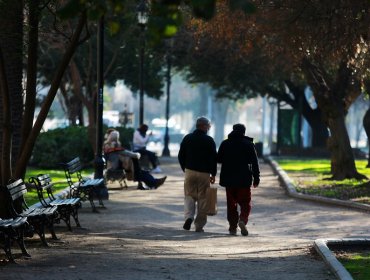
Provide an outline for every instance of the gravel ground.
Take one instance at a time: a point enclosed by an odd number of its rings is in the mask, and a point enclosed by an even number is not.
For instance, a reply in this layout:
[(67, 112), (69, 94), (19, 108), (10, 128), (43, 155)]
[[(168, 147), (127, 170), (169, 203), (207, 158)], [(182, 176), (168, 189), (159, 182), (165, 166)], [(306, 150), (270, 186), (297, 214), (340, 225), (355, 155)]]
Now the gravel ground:
[(183, 176), (175, 158), (161, 159), (163, 172), (168, 176), (166, 183), (157, 190), (141, 191), (130, 181), (128, 189), (119, 190), (115, 184), (110, 184), (110, 200), (105, 202), (107, 209), (101, 209), (99, 214), (92, 213), (88, 204), (84, 204), (80, 212), (80, 221), (83, 228), (68, 232), (63, 224), (57, 226), (58, 243), (50, 241), (50, 247), (42, 248), (37, 238), (27, 239), (27, 247), (32, 256), (31, 259), (20, 259), (18, 247), (13, 250), (17, 257), (17, 264), (0, 264), (0, 279), (34, 280), (51, 279), (136, 279), (174, 279), (179, 280), (192, 279), (282, 279), (286, 280), (307, 279), (335, 279), (324, 263), (312, 250), (313, 241), (318, 238), (368, 237), (370, 229), (368, 225), (368, 214), (358, 211), (299, 200), (286, 196), (284, 190), (268, 165), (261, 163), (262, 172), (260, 188), (253, 189), (253, 207), (248, 228), (250, 236), (229, 236), (226, 215), (225, 190), (218, 186), (218, 215), (209, 217), (204, 233), (183, 230)]

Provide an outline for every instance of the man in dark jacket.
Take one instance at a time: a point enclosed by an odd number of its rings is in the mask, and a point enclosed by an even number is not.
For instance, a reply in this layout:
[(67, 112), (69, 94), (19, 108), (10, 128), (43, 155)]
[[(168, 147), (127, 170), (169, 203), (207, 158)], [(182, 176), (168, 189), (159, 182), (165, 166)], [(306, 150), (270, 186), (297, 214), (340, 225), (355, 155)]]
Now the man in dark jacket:
[[(207, 221), (207, 213), (206, 190), (210, 187), (210, 183), (214, 184), (217, 171), (217, 155), (216, 146), (213, 138), (207, 135), (207, 133), (210, 127), (210, 121), (204, 117), (199, 117), (196, 122), (196, 128), (194, 132), (185, 136), (181, 143), (178, 158), (181, 168), (185, 172), (184, 191), (185, 198), (184, 201), (184, 210), (185, 222), (183, 226), (184, 230), (190, 230), (192, 222), (194, 222), (196, 232), (204, 232), (203, 228)], [(197, 215), (194, 221), (195, 212), (195, 207), (197, 204)]]
[[(236, 235), (237, 231), (237, 225), (239, 225), (242, 235), (248, 235), (248, 231), (246, 227), (251, 209), (251, 187), (252, 183), (255, 188), (259, 185), (260, 180), (259, 175), (260, 174), (258, 160), (252, 138), (245, 136), (245, 126), (242, 124), (235, 124), (233, 127), (233, 131), (229, 134), (227, 139), (222, 142), (218, 151), (218, 156), (217, 161), (222, 164), (220, 176), (220, 185), (226, 187), (227, 205), (227, 217), (229, 224), (229, 231), (231, 235)], [(239, 203), (240, 209), (240, 216), (237, 208)]]

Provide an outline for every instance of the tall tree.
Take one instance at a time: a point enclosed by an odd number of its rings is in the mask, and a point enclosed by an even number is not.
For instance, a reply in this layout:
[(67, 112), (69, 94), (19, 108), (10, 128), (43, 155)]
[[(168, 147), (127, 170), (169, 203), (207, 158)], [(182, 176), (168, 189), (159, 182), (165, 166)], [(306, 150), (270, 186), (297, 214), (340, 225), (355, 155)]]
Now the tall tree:
[[(23, 41), (23, 1), (15, 1), (8, 0), (0, 2), (0, 34), (0, 45), (3, 61), (1, 70), (2, 72), (2, 87), (0, 101), (3, 105), (0, 114), (0, 121), (5, 130), (0, 128), (0, 154), (2, 155), (1, 168), (2, 172), (1, 177), (2, 183), (7, 182), (11, 175), (12, 169), (15, 165), (16, 159), (20, 149), (21, 126), (23, 102), (22, 75), (22, 65), (23, 55), (22, 51)], [(11, 163), (11, 166), (7, 165)]]
[(317, 104), (321, 110), (323, 119), (330, 131), (330, 136), (328, 144), (331, 154), (331, 172), (334, 179), (355, 178), (360, 179), (367, 178), (358, 173), (355, 165), (354, 158), (345, 124), (345, 117), (349, 107), (361, 93), (361, 83), (364, 71), (364, 53), (367, 49), (367, 43), (363, 40), (368, 39), (370, 19), (368, 15), (370, 5), (368, 1), (358, 1), (354, 6), (352, 1), (343, 1), (339, 2), (331, 1), (312, 1), (308, 3), (297, 1), (277, 1), (272, 9), (267, 12), (274, 17), (284, 17), (284, 22), (280, 22), (281, 30), (275, 30), (273, 34), (278, 34), (286, 40), (288, 46), (298, 50), (296, 56), (300, 61), (300, 66), (314, 94)]
[[(229, 11), (227, 6), (220, 3), (221, 15), (206, 23), (196, 22), (192, 25), (200, 34), (200, 38), (205, 35), (208, 39), (208, 48), (203, 48), (206, 56), (210, 53), (215, 55), (207, 58), (219, 69), (227, 69), (222, 74), (206, 77), (226, 91), (244, 93), (253, 92), (266, 93), (280, 83), (293, 80), (301, 81), (305, 80), (313, 89), (322, 119), (331, 132), (329, 148), (331, 152), (332, 174), (334, 179), (353, 178), (365, 178), (356, 169), (347, 131), (344, 122), (348, 108), (361, 92), (360, 84), (364, 74), (364, 58), (367, 51), (367, 40), (369, 31), (370, 21), (368, 14), (370, 4), (366, 1), (358, 1), (354, 6), (352, 1), (342, 1), (338, 3), (334, 1), (255, 1), (258, 10), (253, 16), (244, 17), (236, 11)], [(244, 69), (249, 75), (245, 75), (247, 82), (243, 83), (239, 77), (245, 59), (247, 62)], [(206, 73), (210, 73), (207, 63), (201, 66)], [(264, 70), (265, 75), (258, 71), (259, 66)], [(202, 42), (199, 44), (195, 50), (199, 51)], [(255, 78), (254, 73), (258, 73), (259, 77)], [(261, 85), (266, 87), (258, 90)], [(225, 76), (226, 72), (233, 73)], [(197, 77), (200, 71), (196, 71)]]

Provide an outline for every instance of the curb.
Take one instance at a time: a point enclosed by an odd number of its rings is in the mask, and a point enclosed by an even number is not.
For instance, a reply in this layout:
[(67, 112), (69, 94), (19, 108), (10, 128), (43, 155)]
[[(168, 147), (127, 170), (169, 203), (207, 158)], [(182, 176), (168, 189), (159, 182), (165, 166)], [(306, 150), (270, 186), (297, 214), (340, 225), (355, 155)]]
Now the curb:
[(339, 245), (370, 245), (370, 239), (318, 239), (314, 241), (314, 246), (316, 250), (324, 260), (330, 268), (332, 272), (336, 275), (338, 279), (343, 280), (353, 280), (352, 276), (349, 273), (341, 263), (337, 259), (328, 246)]
[[(333, 273), (341, 280), (353, 280), (352, 276), (349, 273), (344, 267), (337, 259), (328, 246), (335, 245), (370, 245), (370, 239), (318, 239), (314, 241), (314, 245), (315, 249), (323, 259)], [(303, 194), (296, 191), (296, 187), (292, 180), (282, 168), (271, 157), (267, 156), (268, 157), (264, 157), (265, 161), (270, 164), (275, 173), (278, 175), (287, 191), (288, 195), (295, 198), (303, 199), (317, 202), (324, 203), (367, 211), (370, 211), (370, 205), (349, 201), (345, 201), (337, 199), (328, 198), (312, 195)]]
[(279, 166), (277, 162), (272, 159), (272, 158), (268, 156), (264, 158), (271, 166), (276, 174), (278, 174), (279, 178), (282, 180), (283, 184), (287, 191), (289, 195), (296, 198), (325, 203), (352, 208), (358, 209), (370, 212), (370, 205), (360, 203), (356, 202), (339, 200), (340, 199), (329, 198), (313, 195), (309, 195), (297, 192), (294, 184), (292, 180), (283, 169)]

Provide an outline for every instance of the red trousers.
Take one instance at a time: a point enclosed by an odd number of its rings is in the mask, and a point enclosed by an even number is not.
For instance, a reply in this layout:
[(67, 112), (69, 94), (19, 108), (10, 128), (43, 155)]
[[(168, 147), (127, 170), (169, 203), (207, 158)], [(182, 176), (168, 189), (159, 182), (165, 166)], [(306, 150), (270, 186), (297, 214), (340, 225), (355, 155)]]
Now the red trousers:
[[(251, 211), (251, 188), (244, 188), (226, 187), (227, 205), (227, 218), (231, 229), (236, 229), (239, 219), (247, 225), (249, 215)], [(240, 214), (239, 216), (238, 209), (238, 204), (240, 207)]]

